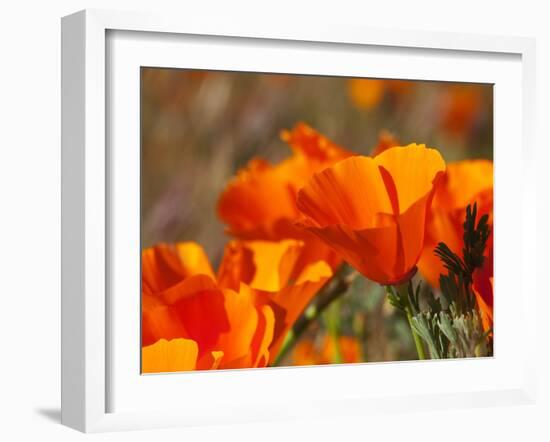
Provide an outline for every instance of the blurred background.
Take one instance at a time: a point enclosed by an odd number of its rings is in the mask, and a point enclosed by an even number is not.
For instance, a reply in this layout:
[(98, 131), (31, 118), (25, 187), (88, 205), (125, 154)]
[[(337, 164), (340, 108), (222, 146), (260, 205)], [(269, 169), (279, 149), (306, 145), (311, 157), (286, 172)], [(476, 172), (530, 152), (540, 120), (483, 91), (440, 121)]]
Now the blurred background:
[[(290, 147), (279, 138), (280, 131), (303, 121), (348, 150), (367, 155), (373, 151), (381, 133), (390, 133), (403, 144), (422, 143), (438, 149), (447, 162), (468, 158), (493, 158), (493, 85), (456, 83), (248, 73), (154, 68), (141, 69), (141, 240), (143, 249), (160, 242), (193, 241), (201, 243), (216, 268), (228, 238), (215, 210), (218, 197), (230, 178), (252, 158), (258, 156), (275, 163), (290, 155)], [(347, 294), (331, 307), (319, 322), (310, 327), (286, 362), (296, 364), (317, 364), (337, 362), (381, 361), (415, 359), (416, 355), (406, 320), (386, 303), (383, 287), (358, 278)], [(328, 339), (327, 330), (336, 325), (342, 334), (336, 356), (332, 340)]]

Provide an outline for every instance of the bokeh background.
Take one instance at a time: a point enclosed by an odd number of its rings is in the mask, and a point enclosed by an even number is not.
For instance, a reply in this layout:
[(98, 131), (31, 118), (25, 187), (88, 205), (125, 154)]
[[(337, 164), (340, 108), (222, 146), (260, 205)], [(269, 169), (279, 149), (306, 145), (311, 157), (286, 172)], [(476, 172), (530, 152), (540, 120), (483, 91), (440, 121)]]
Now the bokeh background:
[[(299, 121), (305, 122), (345, 148), (363, 154), (370, 154), (381, 136), (394, 135), (402, 144), (421, 143), (439, 149), (446, 161), (476, 158), (493, 159), (493, 87), (487, 84), (372, 79), (151, 68), (141, 68), (141, 233), (142, 249), (160, 242), (196, 241), (204, 247), (214, 266), (218, 264), (228, 238), (215, 212), (217, 198), (231, 177), (252, 158), (258, 156), (276, 163), (290, 154), (290, 149), (280, 138), (280, 130), (292, 128)], [(327, 329), (336, 324), (342, 334), (339, 359), (346, 362), (404, 360), (416, 358), (406, 319), (387, 304), (382, 287), (359, 278), (347, 294), (336, 303), (308, 331), (286, 362), (294, 364), (315, 364), (335, 362)]]

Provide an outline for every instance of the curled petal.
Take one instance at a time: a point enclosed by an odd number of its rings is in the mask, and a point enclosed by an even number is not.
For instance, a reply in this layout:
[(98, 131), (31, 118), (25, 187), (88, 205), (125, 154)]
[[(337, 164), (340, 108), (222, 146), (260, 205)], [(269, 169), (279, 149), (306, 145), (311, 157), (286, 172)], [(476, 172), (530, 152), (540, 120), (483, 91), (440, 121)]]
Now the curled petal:
[(155, 293), (162, 291), (176, 284), (189, 276), (197, 274), (203, 274), (213, 277), (214, 275), (208, 259), (202, 247), (196, 243), (192, 242), (185, 242), (171, 245), (163, 243), (151, 248), (145, 249), (142, 253), (142, 282), (144, 289), (150, 292)]

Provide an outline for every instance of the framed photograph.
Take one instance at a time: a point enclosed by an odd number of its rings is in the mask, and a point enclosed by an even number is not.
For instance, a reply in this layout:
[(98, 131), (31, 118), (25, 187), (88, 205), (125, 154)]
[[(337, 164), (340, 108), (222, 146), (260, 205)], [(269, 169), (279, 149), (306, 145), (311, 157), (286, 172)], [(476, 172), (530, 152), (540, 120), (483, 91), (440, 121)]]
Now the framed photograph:
[(62, 423), (85, 432), (345, 415), (367, 416), (372, 412), (485, 406), (535, 401), (534, 322), (528, 306), (535, 304), (535, 209), (533, 184), (534, 43), (532, 39), (402, 31), (396, 32), (317, 25), (296, 27), (255, 23), (222, 23), (87, 9), (62, 19)]

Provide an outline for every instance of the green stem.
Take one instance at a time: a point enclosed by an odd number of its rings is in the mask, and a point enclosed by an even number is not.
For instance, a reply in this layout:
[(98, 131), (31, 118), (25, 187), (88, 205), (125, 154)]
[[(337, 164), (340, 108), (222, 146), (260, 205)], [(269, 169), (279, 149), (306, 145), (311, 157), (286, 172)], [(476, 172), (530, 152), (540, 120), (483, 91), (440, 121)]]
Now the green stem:
[(412, 318), (413, 318), (410, 307), (407, 307), (405, 310), (408, 321), (411, 331), (416, 348), (419, 359), (422, 360), (426, 359), (425, 354), (425, 353), (422, 342), (420, 336), (416, 333), (412, 324)]
[[(411, 332), (415, 345), (419, 359), (422, 360), (426, 359), (425, 353), (421, 338), (416, 332), (413, 326), (413, 315), (412, 310), (409, 299), (408, 292), (409, 285), (412, 285), (411, 281), (398, 285), (394, 286), (396, 292), (401, 304), (401, 308), (405, 311)], [(388, 286), (386, 291), (391, 291), (392, 287)]]
[(333, 363), (342, 363), (343, 361), (342, 351), (341, 350), (339, 336), (340, 338), (340, 304), (339, 299), (336, 299), (327, 310), (325, 314), (326, 318), (327, 326), (329, 334), (334, 346)]
[(278, 354), (273, 362), (272, 366), (278, 366), (291, 349), (292, 349), (302, 334), (319, 316), (332, 302), (340, 297), (346, 292), (353, 281), (359, 274), (355, 271), (345, 276), (343, 274), (343, 269), (341, 268), (329, 285), (327, 285), (323, 293), (319, 294), (317, 303), (308, 307), (302, 316), (297, 320), (285, 339)]
[(367, 357), (367, 339), (365, 331), (365, 320), (362, 312), (357, 312), (354, 317), (352, 325), (355, 337), (360, 342), (359, 349), (359, 355), (360, 361), (364, 362), (368, 362)]

